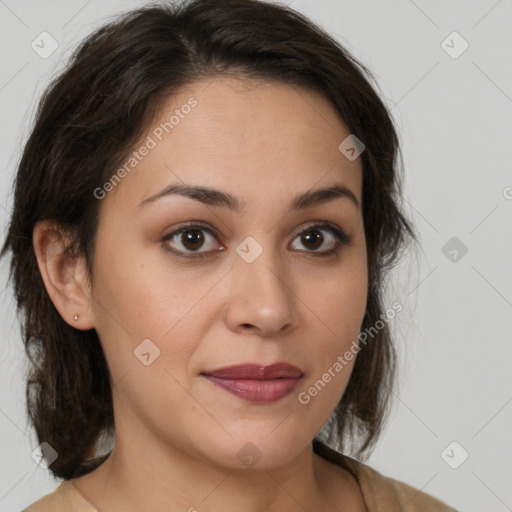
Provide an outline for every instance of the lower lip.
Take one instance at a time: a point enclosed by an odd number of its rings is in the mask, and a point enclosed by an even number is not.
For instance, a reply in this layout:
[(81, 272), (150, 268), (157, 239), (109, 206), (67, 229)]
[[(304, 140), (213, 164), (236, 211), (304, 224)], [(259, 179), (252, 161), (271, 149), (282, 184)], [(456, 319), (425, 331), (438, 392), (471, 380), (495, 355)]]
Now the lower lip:
[(247, 379), (230, 379), (204, 375), (208, 380), (240, 398), (253, 402), (264, 403), (271, 403), (279, 400), (293, 392), (301, 378), (288, 378), (261, 380)]

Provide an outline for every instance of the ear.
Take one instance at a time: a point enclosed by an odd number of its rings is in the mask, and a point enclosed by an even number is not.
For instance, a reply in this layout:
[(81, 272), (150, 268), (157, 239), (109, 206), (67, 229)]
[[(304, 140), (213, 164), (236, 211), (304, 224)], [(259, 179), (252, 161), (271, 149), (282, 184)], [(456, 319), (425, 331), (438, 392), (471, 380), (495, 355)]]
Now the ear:
[[(33, 245), (39, 269), (47, 291), (50, 298), (64, 320), (70, 325), (78, 329), (87, 330), (95, 327), (92, 305), (92, 298), (86, 270), (85, 259), (81, 256), (76, 259), (64, 254), (64, 250), (69, 239), (69, 234), (60, 226), (49, 220), (43, 220), (36, 223), (33, 232)], [(78, 314), (78, 321), (72, 318)]]

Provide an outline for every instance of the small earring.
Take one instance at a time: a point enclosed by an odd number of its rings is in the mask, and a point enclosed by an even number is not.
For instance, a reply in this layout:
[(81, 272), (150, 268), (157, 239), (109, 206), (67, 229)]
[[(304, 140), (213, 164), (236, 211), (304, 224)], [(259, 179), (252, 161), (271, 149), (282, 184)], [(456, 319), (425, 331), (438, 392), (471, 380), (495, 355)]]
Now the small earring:
[(73, 318), (76, 322), (77, 321), (79, 317), (79, 316), (75, 314)]

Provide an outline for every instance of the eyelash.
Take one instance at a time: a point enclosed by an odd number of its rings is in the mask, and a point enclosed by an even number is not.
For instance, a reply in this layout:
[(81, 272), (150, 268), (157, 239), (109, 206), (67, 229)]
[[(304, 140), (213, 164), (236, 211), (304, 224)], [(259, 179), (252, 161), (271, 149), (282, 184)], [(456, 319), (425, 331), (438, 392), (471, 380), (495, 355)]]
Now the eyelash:
[[(309, 225), (299, 232), (294, 239), (301, 234), (308, 231), (319, 229), (329, 229), (336, 239), (336, 245), (331, 249), (322, 252), (308, 251), (299, 251), (309, 253), (315, 257), (327, 257), (339, 252), (342, 246), (350, 244), (352, 238), (336, 225), (326, 221)], [(205, 224), (200, 221), (196, 221), (187, 224), (170, 233), (165, 235), (161, 240), (162, 243), (172, 239), (182, 233), (190, 230), (197, 229), (206, 231), (215, 238), (219, 237)], [(188, 253), (170, 248), (166, 243), (164, 249), (183, 258), (192, 259), (196, 259), (200, 260), (211, 256), (211, 251), (194, 252)], [(223, 252), (221, 251), (213, 251), (216, 252)]]

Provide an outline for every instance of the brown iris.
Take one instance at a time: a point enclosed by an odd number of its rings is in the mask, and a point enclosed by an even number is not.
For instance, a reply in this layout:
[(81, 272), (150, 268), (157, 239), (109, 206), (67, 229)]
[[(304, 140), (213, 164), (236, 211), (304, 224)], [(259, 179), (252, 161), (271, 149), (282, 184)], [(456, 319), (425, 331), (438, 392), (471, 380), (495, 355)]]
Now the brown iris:
[(196, 250), (200, 248), (204, 243), (204, 233), (200, 230), (189, 229), (189, 230), (182, 232), (181, 236), (183, 245), (188, 249), (192, 250)]
[(304, 233), (301, 237), (301, 241), (306, 246), (313, 243), (314, 245), (313, 247), (309, 247), (313, 249), (317, 249), (321, 245), (323, 240), (323, 236), (319, 230), (314, 229), (310, 229)]

